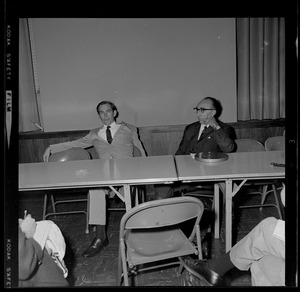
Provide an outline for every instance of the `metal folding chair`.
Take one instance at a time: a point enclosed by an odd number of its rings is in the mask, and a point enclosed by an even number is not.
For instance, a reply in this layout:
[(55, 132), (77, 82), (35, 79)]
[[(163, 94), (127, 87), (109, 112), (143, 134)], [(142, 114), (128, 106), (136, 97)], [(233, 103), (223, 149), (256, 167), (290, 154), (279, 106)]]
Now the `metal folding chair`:
[[(195, 254), (202, 260), (202, 252), (200, 230), (199, 224), (204, 210), (203, 203), (198, 199), (186, 196), (187, 197), (176, 197), (142, 203), (125, 213), (120, 222), (119, 245), (118, 280), (118, 284), (122, 284), (123, 278), (125, 286), (129, 286), (129, 276), (132, 276), (140, 272), (179, 264), (178, 275), (183, 271), (184, 263), (181, 259), (182, 256)], [(186, 230), (183, 226), (184, 222), (189, 222), (190, 230)], [(170, 263), (169, 259), (174, 259)], [(196, 244), (194, 240), (196, 237)]]
[[(276, 207), (278, 211), (279, 218), (282, 219), (282, 214), (280, 204), (278, 197), (276, 185), (276, 181), (254, 180), (256, 181), (251, 181), (247, 182), (243, 185), (243, 189), (248, 188), (248, 189), (252, 187), (257, 188), (262, 188), (262, 190), (258, 189), (259, 190), (250, 191), (249, 194), (261, 194), (261, 203), (257, 205), (249, 205), (239, 206), (239, 208), (252, 208), (259, 207), (262, 212), (262, 207)], [(262, 151), (266, 151), (265, 147), (260, 141), (253, 139), (236, 139), (237, 148), (236, 152), (249, 152)], [(275, 204), (265, 204), (266, 197), (270, 193), (274, 193)], [(267, 190), (269, 186), (271, 186), (271, 190)]]
[[(55, 196), (53, 192), (51, 192), (50, 196), (52, 207), (52, 212), (47, 213), (48, 203), (48, 193), (46, 192), (44, 196), (43, 219), (45, 221), (47, 217), (52, 216), (83, 213), (86, 217), (86, 233), (89, 233), (89, 227), (88, 222), (89, 220), (88, 207), (86, 211), (82, 210), (64, 211), (58, 212), (56, 208), (57, 204), (62, 204), (82, 202), (87, 202), (89, 198), (81, 199), (73, 199), (55, 200)], [(63, 151), (51, 154), (48, 161), (50, 162), (63, 162), (73, 160), (87, 160), (91, 159), (89, 152), (82, 148), (78, 147), (76, 147)]]
[(272, 137), (269, 137), (265, 142), (265, 147), (266, 151), (284, 151), (285, 149), (285, 136), (276, 136)]

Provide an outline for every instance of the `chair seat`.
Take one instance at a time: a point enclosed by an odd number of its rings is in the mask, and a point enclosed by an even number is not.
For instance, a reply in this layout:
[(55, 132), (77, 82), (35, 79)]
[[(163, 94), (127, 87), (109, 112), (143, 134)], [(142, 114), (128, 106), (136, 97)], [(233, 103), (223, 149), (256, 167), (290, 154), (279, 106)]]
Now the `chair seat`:
[(129, 263), (133, 266), (146, 263), (152, 262), (154, 257), (156, 261), (167, 259), (174, 257), (182, 256), (192, 254), (198, 254), (197, 250), (193, 244), (189, 241), (180, 229), (174, 229), (170, 230), (166, 230), (154, 232), (153, 231), (149, 232), (141, 232), (129, 231), (127, 240), (129, 248), (127, 250), (127, 254)]

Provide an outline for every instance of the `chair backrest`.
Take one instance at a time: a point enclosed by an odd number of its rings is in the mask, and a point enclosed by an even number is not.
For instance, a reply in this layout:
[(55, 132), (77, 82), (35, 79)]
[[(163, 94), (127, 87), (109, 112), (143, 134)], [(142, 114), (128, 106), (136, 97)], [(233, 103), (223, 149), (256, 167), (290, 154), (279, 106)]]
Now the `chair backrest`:
[[(142, 229), (163, 227), (175, 225), (187, 221), (191, 219), (196, 218), (195, 225), (199, 223), (203, 213), (204, 209), (204, 205), (199, 199), (187, 196), (183, 197), (177, 197), (151, 201), (143, 203), (134, 207), (124, 214), (121, 220), (120, 225), (120, 236), (122, 236), (122, 232), (126, 229)], [(193, 228), (192, 233), (193, 235), (195, 232), (195, 228)]]
[(98, 159), (99, 158), (98, 154), (93, 146), (88, 148), (87, 149), (87, 150), (90, 154), (92, 159)]
[(235, 140), (237, 147), (236, 153), (237, 152), (249, 152), (264, 151), (266, 150), (264, 146), (260, 141), (253, 139), (237, 139)]
[(78, 147), (74, 147), (64, 151), (54, 153), (49, 156), (49, 162), (58, 161), (63, 162), (73, 160), (87, 160), (91, 159), (91, 157), (88, 151), (82, 148)]
[(268, 151), (274, 151), (285, 150), (285, 136), (275, 136), (268, 138), (265, 142), (265, 149)]

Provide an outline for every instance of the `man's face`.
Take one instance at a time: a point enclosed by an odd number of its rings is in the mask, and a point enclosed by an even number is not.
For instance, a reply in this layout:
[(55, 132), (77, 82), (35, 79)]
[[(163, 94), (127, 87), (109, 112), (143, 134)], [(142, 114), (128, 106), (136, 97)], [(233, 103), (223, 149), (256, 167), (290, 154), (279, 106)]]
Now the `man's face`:
[(198, 119), (200, 123), (207, 124), (206, 120), (210, 117), (214, 116), (216, 112), (213, 107), (212, 102), (209, 100), (202, 100), (197, 106), (198, 109), (197, 114)]
[(111, 104), (104, 104), (99, 107), (99, 116), (101, 120), (105, 125), (109, 125), (113, 123), (114, 122), (115, 114), (116, 116), (116, 111), (113, 111), (110, 105)]

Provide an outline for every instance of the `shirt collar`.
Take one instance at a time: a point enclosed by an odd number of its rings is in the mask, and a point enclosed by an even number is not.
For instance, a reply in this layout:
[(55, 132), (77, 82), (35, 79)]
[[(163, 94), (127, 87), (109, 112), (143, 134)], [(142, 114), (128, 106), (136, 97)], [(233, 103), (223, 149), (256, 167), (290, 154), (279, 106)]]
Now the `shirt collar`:
[[(111, 128), (112, 129), (116, 127), (116, 122), (114, 121), (113, 123), (109, 125)], [(106, 130), (107, 129), (107, 125), (104, 125), (104, 129)]]
[(208, 129), (209, 125), (201, 124), (201, 125), (200, 129), (204, 129), (206, 126)]

